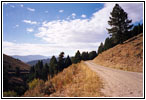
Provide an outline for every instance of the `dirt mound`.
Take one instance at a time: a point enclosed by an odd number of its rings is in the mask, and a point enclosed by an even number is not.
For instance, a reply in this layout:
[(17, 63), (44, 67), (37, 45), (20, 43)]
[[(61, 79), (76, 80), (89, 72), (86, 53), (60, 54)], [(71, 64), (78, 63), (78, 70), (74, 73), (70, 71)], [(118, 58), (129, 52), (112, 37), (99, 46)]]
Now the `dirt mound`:
[(126, 41), (122, 44), (120, 44), (110, 49), (107, 49), (109, 50), (103, 52), (96, 57), (93, 61), (98, 64), (103, 66), (119, 69), (127, 71), (142, 72), (143, 70), (143, 35), (142, 33), (138, 35), (134, 37), (133, 37)]

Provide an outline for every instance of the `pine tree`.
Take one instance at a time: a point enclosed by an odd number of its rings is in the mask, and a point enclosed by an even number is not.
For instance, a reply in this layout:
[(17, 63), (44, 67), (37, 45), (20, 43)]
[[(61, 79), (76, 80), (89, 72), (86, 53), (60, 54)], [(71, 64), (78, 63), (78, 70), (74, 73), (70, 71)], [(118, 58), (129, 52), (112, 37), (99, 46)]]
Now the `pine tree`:
[(82, 52), (81, 58), (83, 59), (81, 60), (87, 61), (85, 60), (89, 60), (89, 56), (88, 52)]
[(41, 79), (46, 80), (47, 80), (49, 72), (49, 67), (47, 63), (43, 66), (42, 72), (43, 76), (43, 78)]
[(58, 63), (59, 67), (59, 71), (61, 71), (65, 68), (64, 59), (64, 52), (62, 52), (59, 54)]
[(49, 73), (52, 78), (55, 74), (59, 73), (58, 72), (58, 63), (55, 56), (52, 56), (51, 60), (50, 58), (49, 69)]
[(113, 41), (113, 38), (111, 38), (107, 37), (104, 44), (104, 51), (109, 49), (110, 48), (111, 48), (116, 45), (114, 43)]
[(98, 54), (103, 52), (104, 50), (104, 46), (102, 42), (101, 43), (98, 49)]
[(71, 60), (69, 56), (69, 54), (65, 60), (65, 68), (66, 68), (72, 64)]
[(75, 63), (77, 63), (81, 61), (81, 55), (79, 49), (75, 55)]
[(89, 60), (90, 60), (94, 59), (97, 55), (96, 51), (92, 51), (90, 52), (89, 53)]
[(130, 29), (131, 29), (132, 25), (129, 24), (133, 21), (131, 20), (129, 20), (128, 17), (127, 13), (117, 4), (115, 4), (115, 5), (112, 12), (110, 13), (111, 15), (111, 17), (109, 17), (110, 19), (108, 22), (108, 24), (112, 27), (111, 29), (107, 29), (109, 33), (112, 37), (113, 39), (114, 37), (114, 42), (118, 44), (119, 43), (123, 43), (124, 39), (125, 41), (125, 36), (128, 34)]

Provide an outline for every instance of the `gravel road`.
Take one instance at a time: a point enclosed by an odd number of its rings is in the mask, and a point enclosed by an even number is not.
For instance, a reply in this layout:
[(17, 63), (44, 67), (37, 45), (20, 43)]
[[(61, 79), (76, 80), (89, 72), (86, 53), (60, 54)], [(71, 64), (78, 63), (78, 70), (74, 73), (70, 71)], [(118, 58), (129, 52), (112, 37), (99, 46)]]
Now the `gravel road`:
[(110, 97), (143, 97), (143, 74), (141, 73), (125, 71), (114, 69), (106, 67), (101, 66), (96, 64), (91, 61), (86, 61), (85, 64), (94, 71), (98, 73), (97, 74), (101, 79), (103, 82), (103, 89), (101, 89), (101, 92), (104, 93), (105, 96)]

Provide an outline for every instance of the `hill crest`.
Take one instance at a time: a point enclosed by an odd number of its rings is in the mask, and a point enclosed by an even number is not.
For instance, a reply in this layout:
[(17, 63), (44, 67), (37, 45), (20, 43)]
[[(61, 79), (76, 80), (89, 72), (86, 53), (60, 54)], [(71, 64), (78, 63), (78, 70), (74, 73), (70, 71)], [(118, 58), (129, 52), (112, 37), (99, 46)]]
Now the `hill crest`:
[[(12, 57), (5, 54), (3, 54), (3, 67), (7, 67), (12, 70), (13, 70), (17, 67), (21, 68), (19, 69), (22, 70), (30, 70), (30, 66), (27, 64), (23, 62), (18, 59), (16, 59)], [(8, 67), (12, 66), (11, 67), (11, 68)]]
[(142, 72), (143, 70), (143, 35), (142, 33), (138, 35), (129, 39), (122, 44), (119, 44), (116, 46), (103, 52), (96, 57), (93, 61), (98, 64), (103, 66), (108, 67), (119, 69), (127, 71)]

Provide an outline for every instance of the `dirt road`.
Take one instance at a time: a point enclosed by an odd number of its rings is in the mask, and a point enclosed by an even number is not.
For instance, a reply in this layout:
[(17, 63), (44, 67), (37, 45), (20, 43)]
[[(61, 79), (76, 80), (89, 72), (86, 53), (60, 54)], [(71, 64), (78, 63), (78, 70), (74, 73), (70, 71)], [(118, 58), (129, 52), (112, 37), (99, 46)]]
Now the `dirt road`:
[(110, 97), (142, 97), (143, 95), (143, 75), (142, 73), (132, 72), (124, 71), (110, 68), (101, 66), (96, 64), (91, 61), (86, 61), (88, 62), (85, 62), (86, 65), (94, 71), (98, 73), (97, 74), (101, 79), (103, 82), (103, 89), (101, 89), (101, 92), (105, 94), (105, 96)]

